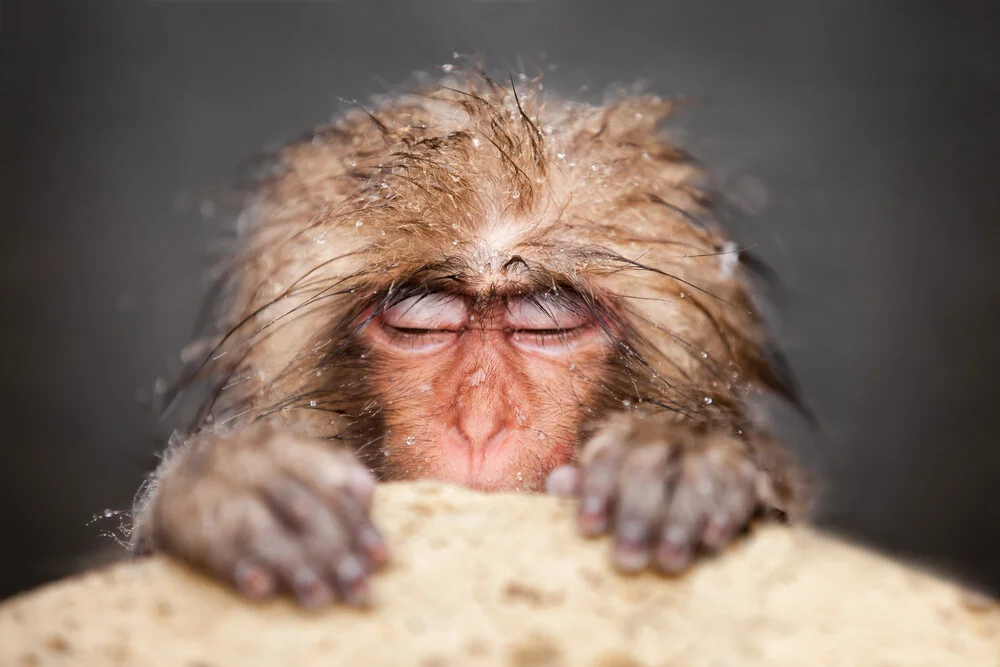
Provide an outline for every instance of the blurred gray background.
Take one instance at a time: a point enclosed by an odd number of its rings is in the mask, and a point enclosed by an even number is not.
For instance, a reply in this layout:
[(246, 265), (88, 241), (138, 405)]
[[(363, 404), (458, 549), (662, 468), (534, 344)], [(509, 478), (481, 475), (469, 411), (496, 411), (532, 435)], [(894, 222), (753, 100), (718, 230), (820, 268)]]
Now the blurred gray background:
[(118, 520), (91, 520), (106, 509), (125, 509), (172, 426), (157, 419), (148, 402), (154, 380), (168, 373), (195, 325), (212, 240), (221, 234), (213, 208), (240, 184), (248, 160), (297, 136), (345, 106), (340, 98), (365, 98), (451, 60), (452, 51), (481, 53), (497, 69), (546, 69), (548, 88), (597, 100), (610, 84), (646, 80), (654, 92), (692, 96), (698, 103), (676, 120), (677, 137), (710, 165), (735, 199), (768, 200), (760, 214), (735, 220), (735, 234), (777, 269), (788, 289), (777, 311), (778, 332), (824, 431), (817, 435), (790, 418), (782, 426), (828, 486), (817, 521), (836, 530), (1000, 592), (1000, 421), (993, 410), (999, 356), (1000, 284), (996, 266), (1000, 205), (1000, 39), (991, 17), (942, 3), (846, 1), (836, 2), (585, 2), (578, 0), (423, 2), (84, 1), (6, 0), (0, 8), (0, 361), (0, 597), (75, 570), (115, 547), (101, 535)]

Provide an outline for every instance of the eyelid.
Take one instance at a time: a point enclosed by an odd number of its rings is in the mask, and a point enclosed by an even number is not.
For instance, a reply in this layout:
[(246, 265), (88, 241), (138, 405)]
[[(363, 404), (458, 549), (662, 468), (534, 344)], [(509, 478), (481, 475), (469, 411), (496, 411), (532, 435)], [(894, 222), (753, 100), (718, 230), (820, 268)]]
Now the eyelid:
[(438, 349), (454, 341), (460, 331), (438, 330), (406, 330), (386, 325), (382, 328), (391, 343), (397, 347), (418, 351), (429, 351)]
[(454, 331), (466, 326), (468, 319), (468, 308), (464, 300), (457, 296), (432, 293), (407, 298), (386, 310), (383, 316), (383, 321), (386, 326), (396, 329), (407, 329), (437, 331)]
[(587, 319), (571, 310), (565, 303), (552, 299), (535, 299), (518, 298), (507, 301), (504, 317), (504, 327), (513, 330), (525, 332), (534, 330), (545, 331), (570, 331), (586, 324)]

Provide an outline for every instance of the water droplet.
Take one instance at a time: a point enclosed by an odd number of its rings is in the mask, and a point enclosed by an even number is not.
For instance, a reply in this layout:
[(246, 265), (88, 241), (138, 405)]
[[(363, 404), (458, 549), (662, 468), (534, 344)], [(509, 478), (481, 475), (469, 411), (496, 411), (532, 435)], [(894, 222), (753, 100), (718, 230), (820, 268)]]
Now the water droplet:
[(455, 240), (453, 240), (452, 245), (453, 245), (457, 246), (459, 242), (457, 239)]
[(486, 373), (484, 369), (480, 368), (467, 378), (467, 382), (470, 386), (474, 387), (478, 387), (486, 378)]
[(538, 434), (538, 439), (540, 440), (544, 440), (546, 439), (546, 435), (543, 432), (539, 431)]
[(566, 156), (565, 153), (560, 152), (556, 154), (556, 157), (560, 160), (564, 160)]
[(363, 225), (363, 221), (361, 220), (357, 220), (355, 224), (355, 227), (358, 228)]
[(460, 229), (459, 228), (459, 225), (456, 223), (452, 223), (451, 227), (456, 230)]
[(686, 298), (686, 294), (684, 292), (680, 292), (679, 295), (680, 298)]
[(416, 440), (416, 438), (412, 435), (407, 437), (405, 441), (407, 445), (411, 446), (415, 444)]
[(309, 403), (310, 407), (316, 407), (317, 405), (317, 401), (315, 400), (310, 400)]
[(708, 405), (713, 403), (713, 399), (711, 397), (705, 396), (704, 399), (703, 398), (705, 404)]
[(570, 372), (575, 370), (575, 363), (571, 363), (569, 367)]
[(455, 67), (452, 63), (447, 63), (443, 65), (442, 64), (441, 69), (446, 73), (450, 73), (454, 71)]
[(109, 518), (113, 516), (114, 512), (110, 509), (105, 509), (103, 513), (104, 518)]
[(382, 451), (383, 455), (387, 457), (390, 455), (390, 450), (388, 449), (386, 449)]
[(516, 475), (516, 477), (519, 481), (523, 480), (523, 474), (520, 472), (519, 471)]
[(315, 238), (315, 243), (321, 245), (325, 243), (326, 241), (326, 234), (323, 234)]
[(631, 403), (631, 401), (627, 399), (626, 399), (622, 401), (624, 407), (626, 408), (630, 407)]
[(521, 196), (519, 191), (514, 191), (512, 194), (512, 198), (515, 200), (519, 199), (520, 197)]
[(430, 457), (425, 457), (424, 460), (424, 462), (430, 462)]
[(599, 168), (598, 165), (594, 164), (591, 164), (590, 167), (591, 171), (596, 172), (597, 172)]
[(707, 351), (702, 351), (701, 350), (700, 355), (703, 359), (707, 359), (709, 355), (708, 355)]
[(474, 148), (479, 148), (481, 144), (480, 138), (476, 137), (475, 136), (472, 140), (472, 144)]
[(739, 374), (737, 371), (733, 371), (731, 374), (732, 379), (736, 380), (739, 376)]

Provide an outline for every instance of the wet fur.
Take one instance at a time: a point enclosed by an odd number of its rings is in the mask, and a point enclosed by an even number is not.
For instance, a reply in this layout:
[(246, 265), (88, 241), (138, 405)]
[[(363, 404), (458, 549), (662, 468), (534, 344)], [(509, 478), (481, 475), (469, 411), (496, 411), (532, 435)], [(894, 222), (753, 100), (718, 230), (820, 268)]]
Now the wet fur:
[[(674, 420), (736, 437), (771, 480), (773, 505), (794, 512), (805, 496), (801, 479), (779, 446), (749, 418), (753, 394), (766, 389), (796, 401), (794, 387), (752, 304), (745, 267), (717, 222), (700, 167), (664, 139), (661, 126), (676, 104), (656, 97), (624, 97), (599, 105), (578, 104), (546, 96), (535, 82), (501, 84), (475, 72), (417, 91), (387, 98), (370, 111), (355, 110), (281, 151), (282, 171), (261, 183), (239, 251), (231, 258), (224, 283), (225, 307), (207, 352), (182, 384), (206, 382), (213, 388), (189, 432), (230, 430), (266, 419), (310, 435), (340, 441), (385, 479), (418, 477), (418, 461), (380, 455), (388, 407), (371, 387), (392, 373), (360, 340), (358, 332), (382, 311), (415, 294), (446, 290), (488, 299), (547, 291), (592, 314), (614, 343), (613, 363), (576, 370), (594, 390), (583, 407), (586, 417), (579, 426), (581, 444), (601, 423), (624, 410)], [(510, 249), (493, 255), (497, 243)]]

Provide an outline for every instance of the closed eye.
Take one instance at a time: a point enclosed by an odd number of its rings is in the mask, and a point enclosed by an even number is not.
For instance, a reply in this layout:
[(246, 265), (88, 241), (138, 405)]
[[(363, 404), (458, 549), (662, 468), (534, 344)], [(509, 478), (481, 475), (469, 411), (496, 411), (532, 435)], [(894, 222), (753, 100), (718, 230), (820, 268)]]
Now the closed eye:
[(468, 309), (464, 300), (457, 296), (439, 293), (432, 293), (409, 297), (389, 308), (380, 318), (381, 327), (392, 344), (397, 347), (415, 351), (431, 351), (443, 347), (456, 339), (457, 335), (464, 331), (468, 318)]
[(588, 324), (582, 324), (571, 328), (557, 328), (535, 329), (524, 328), (508, 330), (511, 342), (519, 347), (528, 349), (555, 352), (575, 346), (579, 341), (589, 333), (593, 331), (593, 327)]

